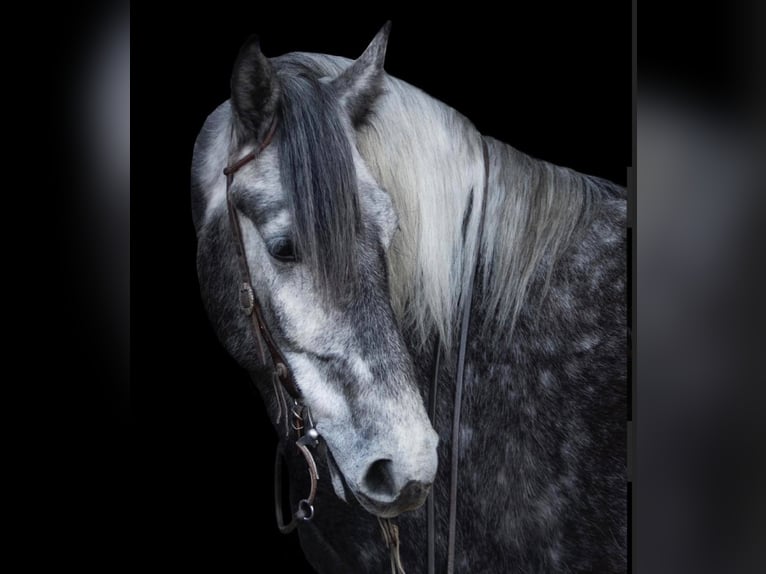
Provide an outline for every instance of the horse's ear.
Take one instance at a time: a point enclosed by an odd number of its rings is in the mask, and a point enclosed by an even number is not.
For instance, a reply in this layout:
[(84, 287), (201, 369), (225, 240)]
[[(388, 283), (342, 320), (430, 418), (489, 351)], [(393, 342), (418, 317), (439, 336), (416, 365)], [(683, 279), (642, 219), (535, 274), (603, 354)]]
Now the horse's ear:
[(258, 142), (262, 141), (270, 127), (277, 109), (279, 98), (279, 88), (277, 79), (269, 60), (262, 54), (257, 36), (251, 35), (242, 47), (235, 62), (231, 78), (231, 102), (236, 133), (240, 142), (253, 138)]
[(341, 102), (347, 111), (354, 124), (360, 123), (364, 118), (382, 89), (382, 84), (385, 73), (383, 67), (391, 24), (390, 20), (379, 31), (361, 56), (337, 77), (332, 81), (340, 97)]

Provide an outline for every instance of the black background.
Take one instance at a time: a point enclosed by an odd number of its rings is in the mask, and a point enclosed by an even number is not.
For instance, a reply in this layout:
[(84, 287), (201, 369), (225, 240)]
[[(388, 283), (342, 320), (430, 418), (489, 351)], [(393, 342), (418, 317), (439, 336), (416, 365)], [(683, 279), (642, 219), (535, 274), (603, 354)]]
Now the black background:
[(524, 8), (514, 3), (501, 13), (474, 9), (418, 18), (409, 13), (371, 10), (305, 15), (298, 6), (280, 15), (262, 15), (255, 6), (234, 8), (217, 1), (213, 9), (186, 6), (182, 13), (162, 14), (145, 7), (132, 12), (131, 379), (130, 423), (117, 423), (106, 415), (99, 417), (104, 431), (97, 447), (104, 460), (98, 475), (105, 507), (96, 511), (93, 520), (117, 521), (134, 557), (149, 556), (137, 550), (155, 550), (162, 564), (176, 567), (208, 563), (222, 570), (230, 560), (265, 572), (264, 559), (280, 555), (281, 571), (298, 572), (305, 568), (295, 536), (281, 537), (274, 526), (271, 479), (275, 436), (245, 374), (236, 367), (218, 344), (200, 303), (195, 266), (196, 241), (190, 215), (189, 172), (193, 142), (206, 116), (228, 96), (230, 67), (243, 40), (254, 31), (260, 35), (263, 52), (272, 57), (295, 49), (357, 57), (387, 18), (393, 22), (385, 70), (417, 86), (462, 112), (484, 133), (496, 137), (533, 156), (626, 184), (632, 151), (631, 3), (606, 2), (598, 8), (573, 2), (554, 7), (540, 1)]

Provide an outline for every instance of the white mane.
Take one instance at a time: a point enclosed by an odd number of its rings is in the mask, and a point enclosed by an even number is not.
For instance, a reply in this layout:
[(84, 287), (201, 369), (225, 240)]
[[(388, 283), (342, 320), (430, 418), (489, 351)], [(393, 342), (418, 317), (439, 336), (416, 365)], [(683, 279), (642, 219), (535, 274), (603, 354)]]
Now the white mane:
[[(403, 326), (414, 329), (423, 345), (436, 330), (448, 350), (454, 340), (458, 314), (474, 264), (473, 257), (485, 183), (482, 136), (469, 120), (450, 107), (401, 80), (388, 76), (384, 89), (365, 124), (359, 127), (357, 144), (378, 182), (391, 194), (401, 224), (389, 254), (390, 284), (393, 308)], [(591, 198), (616, 185), (529, 157), (512, 147), (487, 137), (490, 159), (490, 171), (485, 225), (481, 248), (486, 264), (482, 270), (486, 336), (513, 330), (534, 278), (546, 272), (546, 286), (555, 262), (572, 242), (573, 234), (591, 221), (595, 203)], [(323, 74), (334, 75), (347, 66), (351, 60), (327, 55), (305, 54)], [(471, 214), (464, 231), (464, 214)]]
[(415, 329), (423, 343), (435, 328), (449, 350), (463, 291), (471, 277), (479, 217), (471, 217), (464, 235), (463, 224), (465, 213), (481, 214), (485, 175), (481, 135), (466, 118), (417, 89), (391, 77), (370, 121), (360, 131), (359, 148), (379, 182), (391, 195), (400, 220), (400, 228), (389, 253), (392, 302), (397, 316), (408, 327)]

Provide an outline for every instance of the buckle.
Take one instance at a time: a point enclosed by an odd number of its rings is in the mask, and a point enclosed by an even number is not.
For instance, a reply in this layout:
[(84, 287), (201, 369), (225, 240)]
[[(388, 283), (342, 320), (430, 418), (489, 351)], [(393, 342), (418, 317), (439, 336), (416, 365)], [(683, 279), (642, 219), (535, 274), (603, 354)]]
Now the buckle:
[(239, 291), (239, 302), (242, 310), (248, 317), (253, 312), (255, 300), (254, 294), (251, 284), (243, 282)]

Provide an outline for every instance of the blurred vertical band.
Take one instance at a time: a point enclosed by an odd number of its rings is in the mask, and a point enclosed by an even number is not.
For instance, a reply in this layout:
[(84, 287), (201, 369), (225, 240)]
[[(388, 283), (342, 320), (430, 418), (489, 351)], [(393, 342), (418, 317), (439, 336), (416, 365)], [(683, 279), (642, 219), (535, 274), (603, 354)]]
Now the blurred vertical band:
[(763, 413), (766, 406), (762, 353), (764, 346), (764, 221), (766, 164), (764, 3), (739, 1), (656, 11), (643, 4), (638, 12), (637, 241), (637, 474), (634, 512), (636, 572), (762, 572), (766, 558), (766, 475)]
[(70, 228), (74, 242), (69, 255), (76, 255), (68, 264), (77, 283), (69, 303), (79, 311), (73, 325), (82, 338), (82, 345), (70, 351), (90, 395), (88, 402), (94, 407), (88, 416), (108, 425), (127, 423), (131, 418), (129, 372), (130, 299), (130, 7), (127, 1), (112, 1), (83, 11), (78, 20), (78, 29), (71, 34), (74, 39), (74, 57), (70, 63), (67, 101), (69, 108), (67, 116), (72, 146), (61, 153), (68, 154), (68, 168), (74, 172), (75, 192), (70, 199), (74, 224)]

